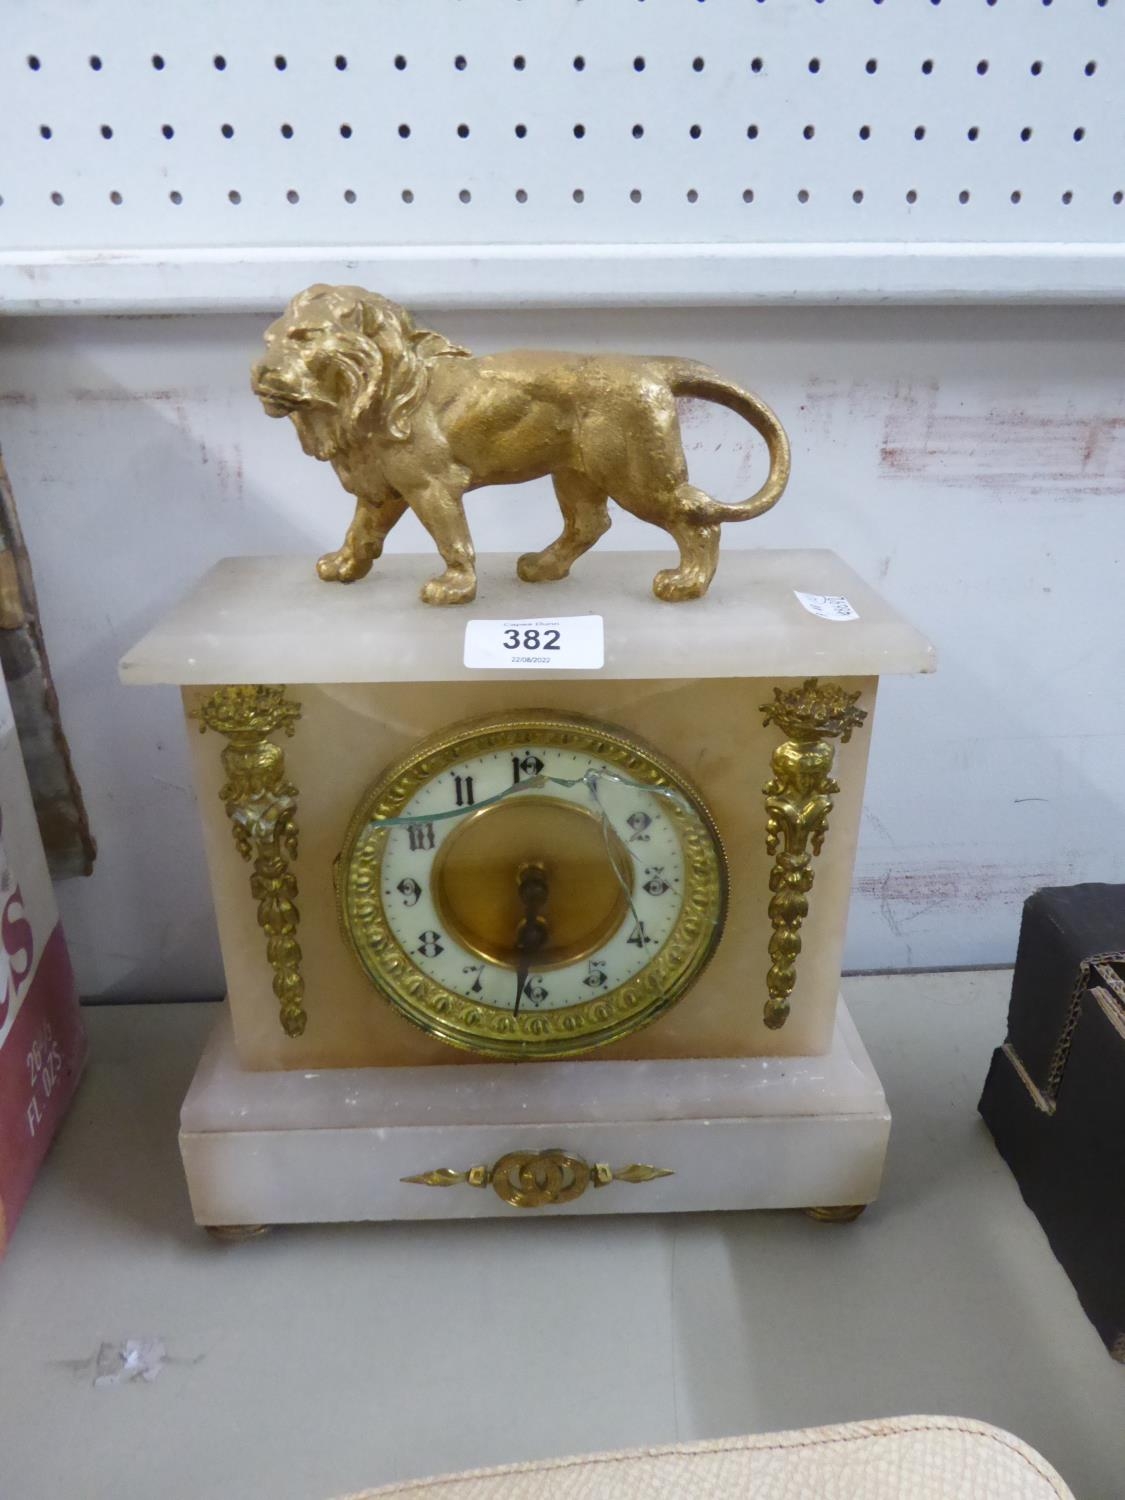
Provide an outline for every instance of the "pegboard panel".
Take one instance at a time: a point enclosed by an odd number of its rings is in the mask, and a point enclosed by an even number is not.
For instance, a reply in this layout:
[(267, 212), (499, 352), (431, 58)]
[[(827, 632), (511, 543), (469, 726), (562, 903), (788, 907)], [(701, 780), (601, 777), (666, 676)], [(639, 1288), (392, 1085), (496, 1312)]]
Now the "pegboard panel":
[[(1010, 246), (1044, 260), (1119, 244), (1125, 224), (1125, 0), (498, 0), (339, 0), (145, 5), (119, 0), (79, 7), (70, 0), (8, 0), (1, 67), (0, 232), (6, 271), (31, 265), (97, 268), (103, 252), (147, 252), (148, 263), (215, 265), (299, 259), (362, 263), (370, 254), (409, 264), (408, 246), (447, 247), (449, 267), (520, 248), (565, 247), (560, 266), (614, 245), (650, 258), (657, 247), (690, 246), (811, 248), (828, 291), (857, 246), (900, 258), (914, 246), (943, 261), (985, 247), (998, 296), (1008, 278), (996, 252)], [(637, 294), (624, 276), (620, 301)]]

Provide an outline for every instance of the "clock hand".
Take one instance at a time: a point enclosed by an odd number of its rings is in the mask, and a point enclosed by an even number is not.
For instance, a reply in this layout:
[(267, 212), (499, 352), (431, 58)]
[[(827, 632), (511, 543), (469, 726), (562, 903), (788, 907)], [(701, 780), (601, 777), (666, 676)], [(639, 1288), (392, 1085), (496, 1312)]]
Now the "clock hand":
[(513, 1014), (518, 1016), (533, 957), (548, 941), (548, 925), (541, 912), (547, 901), (548, 891), (545, 869), (540, 865), (533, 864), (521, 867), (517, 876), (518, 893), (523, 913), (517, 926), (515, 937), (515, 948), (520, 956), (517, 969), (517, 987)]

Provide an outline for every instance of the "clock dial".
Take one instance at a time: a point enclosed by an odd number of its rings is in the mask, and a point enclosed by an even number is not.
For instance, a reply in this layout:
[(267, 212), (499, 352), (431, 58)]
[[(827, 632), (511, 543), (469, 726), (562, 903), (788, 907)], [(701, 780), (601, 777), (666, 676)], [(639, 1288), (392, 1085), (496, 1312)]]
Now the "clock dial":
[(623, 732), (586, 720), (543, 714), (498, 717), (450, 731), (389, 771), (365, 796), (351, 824), (337, 879), (343, 932), (370, 978), (406, 1016), (451, 1043), (494, 1056), (550, 1056), (586, 1050), (648, 1023), (682, 995), (706, 963), (720, 936), (726, 901), (725, 861), (712, 822), (695, 790), (660, 757)]

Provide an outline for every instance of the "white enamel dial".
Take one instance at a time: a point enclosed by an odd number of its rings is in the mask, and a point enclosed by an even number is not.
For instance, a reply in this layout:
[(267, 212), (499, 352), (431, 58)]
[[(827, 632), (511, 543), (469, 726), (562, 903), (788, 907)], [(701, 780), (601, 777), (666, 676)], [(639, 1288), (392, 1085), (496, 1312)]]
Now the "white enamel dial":
[[(516, 987), (512, 963), (487, 959), (460, 942), (439, 908), (438, 882), (434, 878), (444, 843), (458, 832), (460, 819), (428, 817), (478, 806), (507, 792), (511, 798), (563, 801), (606, 821), (630, 856), (633, 868), (629, 901), (620, 924), (605, 941), (576, 961), (542, 970), (532, 966), (521, 989), (521, 1010), (562, 1009), (618, 987), (637, 974), (662, 947), (676, 925), (683, 899), (683, 856), (666, 795), (622, 783), (614, 767), (581, 751), (547, 746), (530, 737), (518, 746), (460, 760), (416, 793), (399, 816), (424, 820), (389, 829), (382, 864), (382, 900), (389, 928), (419, 969), (447, 989), (479, 1003), (515, 1011)], [(512, 791), (536, 776), (550, 779), (545, 786)]]
[(374, 986), (410, 1020), (452, 1045), (499, 1057), (546, 1057), (585, 1052), (647, 1024), (682, 997), (706, 964), (722, 933), (727, 897), (726, 866), (717, 832), (700, 796), (681, 773), (632, 734), (596, 721), (545, 711), (496, 715), (454, 727), (418, 745), (368, 789), (352, 819), (336, 871), (342, 933)]

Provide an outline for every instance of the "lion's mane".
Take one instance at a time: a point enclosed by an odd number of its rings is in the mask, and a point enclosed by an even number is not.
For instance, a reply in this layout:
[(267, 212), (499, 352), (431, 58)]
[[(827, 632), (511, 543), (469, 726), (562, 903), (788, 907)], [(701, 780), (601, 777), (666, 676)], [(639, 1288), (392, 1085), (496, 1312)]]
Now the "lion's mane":
[(410, 436), (413, 416), (424, 398), (435, 359), (468, 356), (468, 352), (433, 331), (416, 326), (409, 312), (398, 304), (360, 287), (316, 284), (295, 296), (274, 328), (279, 335), (273, 344), (284, 347), (283, 364), (267, 360), (268, 372), (255, 378), (255, 385), (264, 396), (279, 387), (301, 400), (336, 408), (335, 425), (339, 446), (346, 446), (348, 437), (373, 426), (385, 437), (402, 442)]

